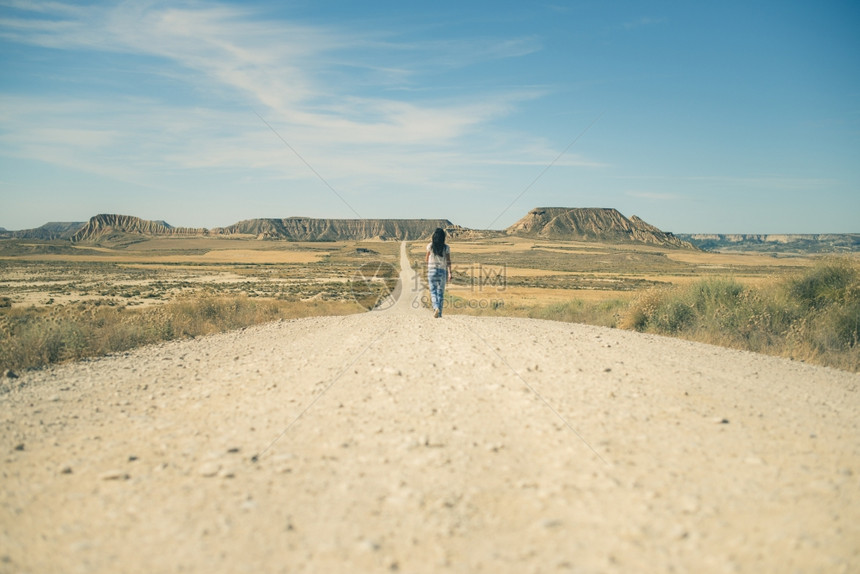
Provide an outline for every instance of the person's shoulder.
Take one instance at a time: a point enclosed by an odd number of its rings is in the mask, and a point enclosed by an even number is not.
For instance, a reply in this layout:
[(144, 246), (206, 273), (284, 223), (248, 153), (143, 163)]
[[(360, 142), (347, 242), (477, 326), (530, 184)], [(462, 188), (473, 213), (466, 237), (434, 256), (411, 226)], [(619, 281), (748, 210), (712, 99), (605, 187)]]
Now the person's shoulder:
[(448, 253), (450, 252), (450, 245), (446, 243), (445, 246), (445, 252)]
[(432, 242), (431, 242), (427, 244), (426, 249), (427, 251), (431, 250), (432, 246)]

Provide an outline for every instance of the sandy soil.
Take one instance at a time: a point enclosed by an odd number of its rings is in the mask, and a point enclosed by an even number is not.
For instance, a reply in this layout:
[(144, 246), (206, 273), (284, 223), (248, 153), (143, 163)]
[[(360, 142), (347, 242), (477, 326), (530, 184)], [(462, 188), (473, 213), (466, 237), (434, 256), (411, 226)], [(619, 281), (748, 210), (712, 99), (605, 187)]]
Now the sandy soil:
[(434, 321), (425, 309), (415, 309), (408, 287), (390, 309), (356, 316), (303, 319), (140, 349), (134, 352), (20, 375), (22, 386), (0, 396), (0, 572), (857, 572), (860, 568), (860, 376), (753, 354), (629, 332), (542, 321), (449, 316)]

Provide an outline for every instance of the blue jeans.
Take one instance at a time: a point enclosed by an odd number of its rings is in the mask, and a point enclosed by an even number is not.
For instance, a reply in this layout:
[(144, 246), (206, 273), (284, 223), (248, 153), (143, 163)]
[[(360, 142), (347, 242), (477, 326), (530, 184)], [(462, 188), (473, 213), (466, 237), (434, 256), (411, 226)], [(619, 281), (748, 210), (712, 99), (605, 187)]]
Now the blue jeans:
[(443, 300), (444, 292), (447, 276), (447, 270), (445, 269), (436, 268), (432, 270), (428, 271), (428, 281), (432, 305), (434, 309), (438, 309), (441, 313), (443, 306)]

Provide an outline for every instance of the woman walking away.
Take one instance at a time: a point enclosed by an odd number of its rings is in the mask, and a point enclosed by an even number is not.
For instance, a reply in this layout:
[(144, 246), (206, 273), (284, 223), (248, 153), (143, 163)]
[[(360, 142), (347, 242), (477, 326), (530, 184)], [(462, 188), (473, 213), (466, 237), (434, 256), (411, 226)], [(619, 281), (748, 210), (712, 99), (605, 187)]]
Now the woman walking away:
[(427, 251), (425, 260), (427, 268), (428, 282), (435, 319), (441, 317), (443, 306), (443, 299), (446, 280), (450, 280), (452, 276), (451, 270), (450, 247), (445, 243), (446, 233), (442, 228), (437, 228), (432, 235), (432, 241), (427, 246)]

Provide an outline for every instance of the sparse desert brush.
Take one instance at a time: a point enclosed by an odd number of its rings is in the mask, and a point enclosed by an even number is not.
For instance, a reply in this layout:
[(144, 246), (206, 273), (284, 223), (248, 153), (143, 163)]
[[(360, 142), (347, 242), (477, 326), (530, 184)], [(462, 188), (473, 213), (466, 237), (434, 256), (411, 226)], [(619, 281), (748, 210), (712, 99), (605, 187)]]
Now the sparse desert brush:
[(788, 280), (786, 288), (790, 296), (800, 304), (809, 309), (821, 309), (837, 305), (852, 304), (860, 299), (860, 263), (846, 258), (831, 257), (825, 259), (802, 275)]
[(4, 309), (0, 316), (0, 369), (17, 369), (37, 367), (53, 363), (123, 351), (146, 344), (173, 339), (200, 336), (275, 320), (320, 315), (345, 314), (362, 310), (356, 303), (321, 300), (308, 302), (268, 300), (241, 295), (189, 297), (159, 306), (136, 309), (96, 301), (50, 308), (20, 308)]
[(305, 307), (305, 304), (300, 304), (243, 296), (230, 297), (216, 296), (183, 298), (163, 305), (145, 310), (142, 314), (146, 321), (155, 326), (169, 338), (204, 335), (271, 321), (289, 316), (285, 311), (290, 308)]
[(623, 328), (682, 337), (714, 344), (784, 356), (855, 371), (860, 371), (860, 264), (848, 259), (830, 258), (795, 276), (756, 287), (746, 286), (730, 278), (707, 278), (687, 286), (647, 290), (633, 300), (618, 325)]
[(799, 309), (800, 319), (793, 324), (789, 336), (792, 346), (792, 355), (798, 358), (820, 362), (855, 371), (860, 370), (860, 263), (843, 258), (827, 258), (803, 275), (788, 280), (784, 289), (785, 296)]
[(707, 278), (686, 286), (649, 291), (633, 301), (620, 325), (624, 328), (683, 337), (710, 343), (764, 352), (768, 350), (774, 339), (784, 335), (789, 323), (773, 322), (781, 314), (759, 290), (745, 286), (731, 278)]
[(671, 292), (672, 288), (650, 288), (640, 293), (631, 301), (627, 310), (622, 315), (618, 325), (620, 328), (641, 331), (645, 331), (647, 328), (651, 319), (655, 314), (658, 308)]

